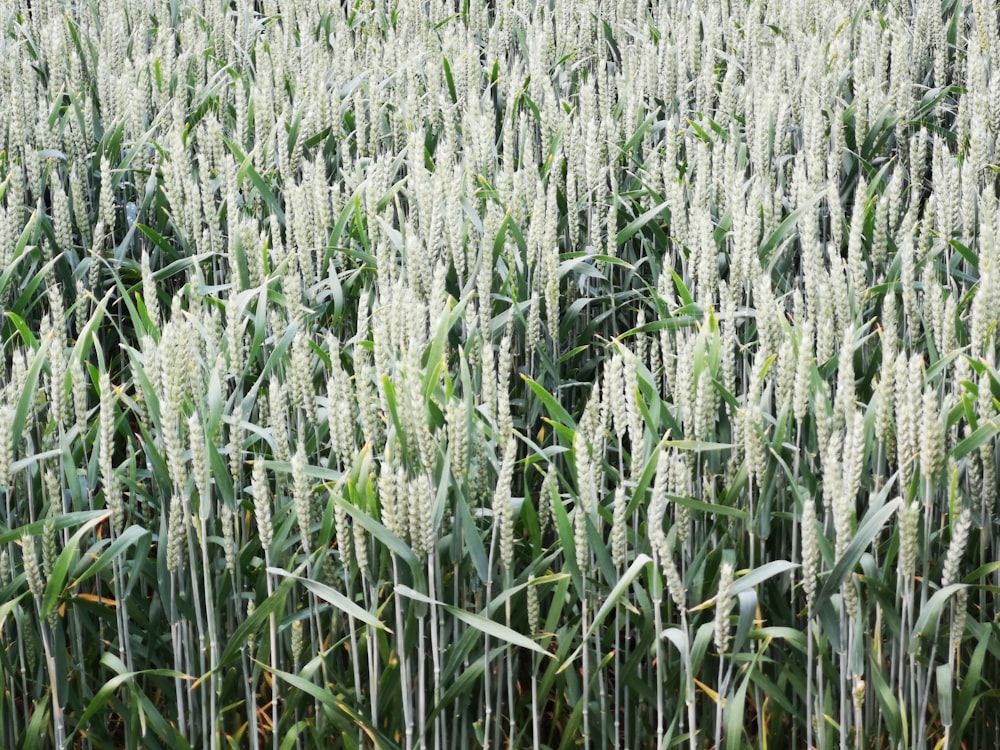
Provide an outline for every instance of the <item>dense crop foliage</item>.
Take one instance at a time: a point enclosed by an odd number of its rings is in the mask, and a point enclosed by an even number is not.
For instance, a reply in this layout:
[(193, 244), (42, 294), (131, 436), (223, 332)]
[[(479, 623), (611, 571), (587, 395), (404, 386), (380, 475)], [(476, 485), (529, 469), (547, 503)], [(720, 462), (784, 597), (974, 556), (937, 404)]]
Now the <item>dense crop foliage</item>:
[(1000, 314), (1000, 13), (995, 0), (688, 0), (503, 2), (15, 0), (0, 12), (0, 748), (429, 747), (990, 747), (1000, 743), (998, 470)]

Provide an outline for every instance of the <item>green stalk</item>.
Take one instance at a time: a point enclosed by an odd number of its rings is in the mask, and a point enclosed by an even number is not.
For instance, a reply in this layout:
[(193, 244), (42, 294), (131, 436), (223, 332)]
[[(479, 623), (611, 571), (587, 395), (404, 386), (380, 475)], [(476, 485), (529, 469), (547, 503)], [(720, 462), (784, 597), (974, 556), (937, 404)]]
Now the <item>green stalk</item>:
[[(360, 668), (361, 663), (356, 630), (356, 626), (353, 615), (348, 614), (349, 644), (355, 691), (355, 696), (360, 708), (362, 700), (362, 686)], [(350, 573), (347, 563), (342, 566), (345, 589), (349, 598), (353, 600), (350, 583)]]
[[(323, 634), (319, 603), (314, 593), (310, 591), (308, 595), (309, 619), (311, 635), (311, 643), (317, 644), (327, 641)], [(322, 732), (325, 725), (325, 715), (322, 706), (318, 699), (314, 698), (315, 722), (316, 730)], [(330, 681), (325, 660), (321, 660), (318, 673), (313, 680), (319, 680), (321, 685), (329, 684)], [(314, 577), (310, 573), (310, 578)]]
[(257, 710), (256, 693), (251, 676), (251, 669), (246, 648), (241, 649), (241, 663), (244, 676), (244, 687), (247, 710), (248, 731), (251, 750), (260, 750), (259, 734), (259, 730), (257, 718)]
[(417, 735), (419, 742), (426, 743), (426, 728), (425, 724), (427, 712), (426, 703), (426, 675), (425, 637), (426, 615), (422, 615), (417, 618), (417, 627), (418, 631), (417, 640), (417, 707)]
[[(921, 699), (914, 707), (914, 726), (918, 749), (923, 750), (926, 746), (926, 715), (933, 672), (933, 666), (940, 616), (939, 612), (935, 623), (933, 643), (930, 660), (927, 669), (922, 671), (917, 681), (917, 688), (912, 697)], [(931, 517), (933, 489), (930, 477), (925, 477), (923, 485), (924, 520), (924, 541), (925, 549), (929, 547), (931, 536)], [(920, 601), (921, 611), (927, 602), (930, 576), (930, 555), (924, 554), (922, 558), (921, 594)], [(915, 656), (911, 654), (911, 663)]]
[[(505, 649), (508, 664), (507, 675), (507, 695), (509, 719), (509, 736), (512, 741), (516, 734), (516, 723), (514, 691), (514, 683), (515, 667), (513, 650), (508, 644)], [(508, 628), (512, 628), (511, 607), (511, 596), (505, 600), (505, 622)], [(505, 585), (505, 591), (513, 587), (513, 583), (511, 571), (505, 569), (504, 573)]]
[[(209, 648), (209, 637), (205, 621), (205, 616), (201, 600), (201, 593), (197, 573), (199, 567), (204, 568), (207, 555), (200, 557), (196, 556), (196, 548), (191, 539), (190, 524), (191, 514), (188, 499), (184, 498), (183, 502), (184, 526), (184, 535), (187, 542), (190, 574), (189, 582), (193, 608), (195, 615), (198, 638), (197, 643), (197, 652), (198, 674), (203, 676), (207, 674), (208, 668), (205, 658), (206, 652)], [(208, 705), (203, 699), (199, 704), (201, 711), (201, 731), (205, 732), (212, 723)], [(196, 732), (191, 736), (197, 736)]]
[[(278, 669), (278, 650), (277, 625), (275, 613), (272, 611), (269, 616), (269, 655), (272, 674), (271, 685), (271, 727), (273, 750), (279, 750), (280, 744), (278, 707), (279, 697), (278, 681), (276, 676)], [(271, 572), (271, 562), (269, 549), (264, 549), (265, 563), (265, 576), (268, 599), (273, 596), (275, 587), (274, 578)]]
[[(433, 704), (435, 709), (440, 706), (443, 693), (440, 639), (440, 625), (437, 603), (437, 548), (434, 544), (428, 556), (428, 575), (429, 595), (432, 602), (429, 607), (430, 619), (431, 650), (433, 671)], [(445, 724), (441, 711), (435, 718), (435, 725), (434, 729), (436, 750), (440, 750), (447, 745), (445, 734)]]
[(664, 724), (665, 720), (664, 705), (664, 684), (665, 680), (664, 665), (664, 654), (661, 635), (664, 631), (662, 619), (662, 581), (660, 577), (658, 553), (654, 547), (652, 551), (653, 565), (653, 588), (651, 596), (654, 616), (655, 642), (655, 652), (656, 656), (655, 667), (656, 697), (656, 750), (664, 750)]
[[(28, 700), (27, 677), (28, 670), (24, 642), (24, 638), (16, 638), (19, 669), (7, 675), (10, 699), (12, 706), (17, 697), (18, 693), (17, 676), (20, 676), (21, 687), (20, 691), (24, 701)], [(7, 519), (13, 519), (11, 504), (11, 497), (14, 487), (2, 488), (5, 500), (6, 514)], [(19, 712), (11, 711), (11, 738), (17, 738), (20, 734), (18, 727)], [(14, 627), (15, 633), (20, 633), (22, 624), (21, 617), (23, 609), (19, 606), (14, 612)], [(12, 741), (8, 744), (12, 746), (17, 742)], [(6, 552), (10, 555), (9, 544)]]
[[(585, 640), (582, 650), (582, 699), (583, 743), (585, 750), (589, 750), (590, 746), (589, 699), (590, 672), (589, 657), (589, 647)], [(589, 624), (588, 619), (589, 607), (586, 582), (584, 580), (584, 586), (581, 598), (581, 630), (584, 634), (588, 632)], [(585, 572), (581, 571), (582, 577)]]
[[(405, 652), (405, 632), (402, 608), (397, 598), (395, 609), (396, 619), (398, 652), (397, 657), (399, 661), (401, 698), (403, 706), (405, 745), (406, 750), (413, 750), (414, 721), (413, 717), (412, 694), (410, 688), (410, 679), (408, 663), (408, 658)], [(395, 553), (391, 553), (393, 569), (393, 585), (399, 585), (400, 580), (398, 570), (398, 559)]]
[[(29, 671), (27, 656), (25, 649), (25, 639), (19, 637), (17, 641), (21, 681), (21, 692), (22, 700), (27, 702), (32, 694), (28, 691), (27, 678)], [(22, 610), (18, 609), (15, 620), (15, 624), (19, 630), (24, 624)], [(13, 712), (15, 724), (18, 716), (18, 712)], [(16, 691), (12, 693), (12, 698), (17, 695)]]
[(56, 748), (64, 748), (66, 743), (65, 716), (64, 718), (62, 699), (59, 694), (60, 681), (57, 672), (55, 656), (52, 647), (50, 629), (41, 614), (41, 606), (36, 606), (39, 624), (39, 632), (41, 636), (49, 680), (49, 687), (52, 697), (51, 703), (53, 727)]
[[(848, 645), (843, 644), (839, 654), (840, 670), (839, 679), (840, 683), (839, 698), (840, 750), (846, 750), (847, 746), (848, 710), (848, 697), (849, 691), (846, 687), (849, 681), (848, 672), (848, 661), (847, 657)], [(841, 632), (846, 636), (845, 640), (850, 641), (848, 618), (845, 606), (842, 601), (840, 620)]]
[[(368, 654), (369, 688), (369, 697), (372, 726), (379, 726), (378, 695), (378, 688), (380, 680), (379, 667), (379, 655), (377, 647), (376, 634), (371, 626), (366, 626), (366, 642)], [(366, 578), (362, 571), (361, 580), (364, 601), (366, 610), (371, 611), (372, 607), (372, 598)]]
[(718, 687), (718, 691), (716, 703), (715, 742), (714, 748), (722, 747), (723, 713), (724, 703), (728, 695), (727, 685), (728, 681), (725, 666), (725, 655), (719, 652)]
[(614, 655), (612, 661), (612, 668), (615, 679), (614, 695), (613, 697), (614, 711), (613, 728), (614, 726), (613, 745), (614, 750), (618, 750), (620, 744), (621, 728), (622, 693), (619, 676), (620, 666), (621, 637), (623, 626), (620, 606), (616, 605), (615, 610), (615, 642)]
[[(817, 716), (820, 717), (824, 716), (825, 697), (825, 686), (823, 674), (823, 659), (821, 658), (816, 660), (817, 671), (816, 678), (817, 689), (818, 695)], [(826, 735), (823, 724), (819, 723), (817, 729), (817, 745), (822, 750), (826, 747)]]
[[(597, 680), (599, 695), (600, 714), (601, 718), (600, 724), (602, 741), (606, 741), (606, 728), (610, 725), (614, 725), (614, 720), (609, 720), (608, 713), (608, 700), (606, 680), (607, 676), (606, 671), (600, 671), (597, 676)], [(602, 660), (601, 655), (600, 632), (596, 631), (594, 635), (595, 656), (599, 665)]]
[(806, 635), (807, 648), (806, 671), (806, 748), (813, 748), (813, 700), (812, 702), (814, 651), (812, 601), (808, 601), (807, 606)]
[[(488, 750), (491, 745), (491, 737), (490, 733), (492, 713), (491, 696), (490, 661), (489, 657), (490, 641), (489, 634), (484, 632), (484, 691), (483, 704), (484, 708), (483, 727), (484, 750)], [(498, 528), (495, 522), (492, 527), (492, 536), (488, 564), (489, 578), (486, 583), (486, 605), (482, 609), (487, 610), (491, 601), (492, 581), (495, 548), (497, 543)]]
[(503, 746), (501, 739), (503, 713), (505, 692), (503, 689), (507, 661), (506, 660), (506, 651), (509, 647), (503, 646), (504, 654), (502, 658), (498, 658), (497, 663), (497, 674), (496, 681), (498, 686), (496, 691), (495, 706), (494, 711), (496, 719), (493, 728), (493, 745), (498, 748)]
[[(689, 745), (689, 750), (697, 750), (697, 722), (695, 710), (695, 701), (696, 695), (693, 668), (690, 650), (684, 654), (683, 663), (685, 672), (686, 688), (685, 702), (687, 710)], [(680, 612), (681, 627), (685, 635), (689, 637), (689, 632), (686, 614), (682, 608)]]
[[(114, 589), (115, 599), (118, 604), (116, 608), (116, 617), (119, 634), (119, 655), (129, 672), (134, 671), (131, 648), (129, 648), (130, 638), (128, 619), (125, 603), (124, 586), (124, 576), (120, 557), (115, 556), (112, 567), (114, 582)], [(117, 536), (112, 525), (112, 529), (109, 535), (110, 541), (113, 544)]]
[[(174, 658), (174, 670), (181, 675), (186, 674), (186, 666), (183, 659), (184, 652), (182, 647), (181, 630), (182, 625), (177, 606), (177, 599), (179, 595), (177, 578), (176, 574), (170, 573), (170, 579), (171, 595), (170, 599), (171, 621), (171, 635)], [(180, 736), (187, 737), (187, 723), (184, 696), (183, 676), (174, 678), (177, 705), (178, 709), (178, 725)]]
[(531, 689), (532, 721), (532, 746), (533, 750), (540, 750), (540, 736), (541, 732), (539, 722), (538, 685), (537, 673), (539, 668), (539, 656), (532, 654), (532, 666), (530, 684)]
[[(216, 730), (218, 713), (217, 708), (217, 663), (219, 651), (218, 644), (217, 624), (213, 615), (211, 605), (214, 600), (210, 560), (208, 553), (207, 540), (208, 530), (206, 518), (201, 518), (200, 543), (202, 555), (202, 571), (205, 590), (208, 643), (209, 689), (208, 715), (210, 720), (206, 723), (206, 730), (211, 726), (209, 746), (213, 750), (218, 750), (218, 734)], [(202, 503), (207, 500), (201, 499)]]

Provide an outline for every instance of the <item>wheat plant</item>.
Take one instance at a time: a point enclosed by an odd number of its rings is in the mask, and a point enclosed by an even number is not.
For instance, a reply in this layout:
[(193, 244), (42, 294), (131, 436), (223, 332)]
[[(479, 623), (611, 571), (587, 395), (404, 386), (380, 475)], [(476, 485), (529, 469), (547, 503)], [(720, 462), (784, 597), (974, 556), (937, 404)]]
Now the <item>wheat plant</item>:
[(0, 748), (20, 748), (744, 748), (948, 748), (997, 746), (1000, 673), (997, 437), (1000, 432), (1000, 9), (995, 0), (647, 0), (210, 1), (7, 0), (0, 9)]

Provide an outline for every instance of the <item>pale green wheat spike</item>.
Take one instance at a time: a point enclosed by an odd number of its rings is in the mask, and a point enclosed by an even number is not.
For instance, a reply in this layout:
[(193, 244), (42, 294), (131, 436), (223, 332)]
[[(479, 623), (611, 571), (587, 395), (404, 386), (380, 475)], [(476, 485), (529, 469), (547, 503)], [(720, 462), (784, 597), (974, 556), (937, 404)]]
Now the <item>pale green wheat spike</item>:
[[(86, 434), (88, 402), (87, 382), (84, 366), (80, 363), (74, 363), (70, 370), (75, 426), (81, 434)], [(0, 430), (4, 422), (0, 416)]]
[(274, 538), (274, 528), (271, 523), (271, 493), (267, 483), (267, 471), (264, 467), (264, 459), (257, 455), (253, 463), (253, 471), (250, 486), (253, 496), (254, 517), (257, 522), (257, 533), (260, 543), (265, 552), (271, 548), (271, 543)]
[(900, 559), (899, 570), (900, 578), (907, 590), (910, 590), (914, 578), (918, 553), (918, 532), (922, 506), (916, 499), (904, 506), (900, 514)]
[[(55, 505), (50, 504), (49, 509), (46, 514), (42, 534), (42, 570), (45, 580), (49, 580), (52, 575), (53, 567), (56, 557), (56, 547), (55, 543), (56, 535), (56, 529), (55, 525), (56, 515)], [(47, 474), (54, 474), (51, 470), (47, 470)]]
[(353, 536), (353, 549), (358, 567), (363, 577), (365, 575), (369, 565), (368, 544), (367, 533), (361, 523), (350, 523)]
[(814, 600), (817, 587), (817, 576), (819, 569), (820, 553), (817, 522), (816, 505), (813, 498), (810, 494), (804, 499), (801, 521), (802, 557), (802, 583), (807, 602), (810, 606)]
[(188, 417), (187, 422), (190, 452), (192, 463), (192, 471), (195, 487), (198, 494), (200, 511), (203, 518), (207, 518), (211, 508), (208, 485), (207, 456), (203, 424), (197, 410)]
[[(685, 455), (675, 451), (671, 455), (668, 486), (668, 494), (686, 496), (692, 494), (692, 463), (690, 455)], [(674, 525), (677, 541), (682, 548), (686, 545), (690, 537), (691, 515), (687, 506), (679, 503), (673, 503), (674, 519)], [(703, 478), (702, 497), (709, 501), (713, 496), (706, 489), (712, 481), (706, 474)]]
[[(296, 333), (293, 339), (289, 382), (291, 389), (292, 405), (302, 410), (308, 423), (314, 423), (316, 419), (316, 412), (315, 397), (312, 380), (312, 353), (307, 335), (300, 329)], [(350, 423), (349, 419), (344, 421)]]
[(941, 582), (942, 589), (956, 580), (959, 566), (964, 553), (972, 523), (970, 509), (966, 507), (959, 512), (958, 517), (954, 519), (951, 525), (951, 539), (942, 571)]
[(335, 527), (335, 536), (337, 547), (340, 552), (342, 565), (346, 567), (350, 565), (354, 538), (349, 527), (348, 514), (342, 503), (341, 499), (339, 495), (334, 495), (331, 491), (330, 498), (330, 502), (333, 503)]
[(39, 566), (35, 546), (35, 541), (34, 537), (28, 536), (22, 540), (22, 549), (24, 570), (29, 590), (36, 601), (40, 602), (43, 596), (45, 587), (43, 573)]
[(223, 546), (226, 565), (227, 569), (234, 580), (236, 576), (237, 548), (234, 524), (234, 514), (224, 502), (220, 508), (220, 513), (219, 517), (222, 528), (223, 536)]
[(612, 561), (616, 567), (620, 568), (625, 564), (626, 556), (627, 532), (626, 528), (627, 520), (626, 516), (629, 497), (623, 484), (619, 484), (615, 491), (612, 510), (613, 518), (611, 534)]
[(968, 589), (962, 588), (956, 594), (954, 604), (954, 614), (949, 633), (949, 640), (951, 652), (955, 652), (960, 648), (965, 629), (968, 616)]
[(12, 466), (14, 459), (14, 449), (12, 433), (12, 423), (14, 416), (14, 410), (0, 399), (0, 491), (10, 488), (12, 480)]
[(732, 599), (730, 595), (730, 590), (734, 581), (734, 567), (729, 561), (725, 561), (721, 564), (719, 585), (716, 600), (716, 608), (714, 640), (718, 653), (723, 654), (727, 652), (730, 636), (729, 616), (732, 608)]
[(99, 413), (100, 435), (100, 469), (106, 507), (111, 511), (113, 529), (117, 535), (124, 528), (125, 518), (125, 511), (120, 491), (119, 481), (113, 467), (114, 435), (114, 414), (113, 389), (108, 372), (102, 371), (99, 377), (100, 398)]
[(171, 499), (168, 520), (167, 549), (166, 562), (168, 571), (174, 573), (179, 570), (183, 557), (182, 553), (186, 528), (186, 521), (182, 501), (179, 495), (175, 493)]
[(670, 551), (667, 544), (667, 539), (663, 527), (663, 522), (667, 507), (667, 496), (671, 458), (669, 451), (665, 449), (660, 449), (657, 462), (655, 477), (652, 489), (652, 495), (647, 512), (647, 535), (651, 549), (663, 559), (669, 557)]
[(306, 471), (308, 460), (303, 440), (299, 440), (296, 450), (291, 459), (292, 481), (292, 497), (295, 516), (299, 527), (301, 543), (304, 552), (308, 555), (311, 549), (312, 503), (312, 489)]
[(927, 386), (924, 390), (921, 407), (920, 438), (919, 442), (920, 458), (920, 475), (930, 482), (938, 475), (944, 463), (945, 453), (945, 431), (939, 415), (938, 396), (933, 387)]
[(155, 328), (159, 329), (161, 325), (161, 313), (159, 303), (157, 288), (153, 275), (148, 248), (143, 248), (141, 260), (142, 293), (143, 301), (150, 319)]
[[(505, 442), (501, 467), (493, 500), (493, 509), (494, 519), (498, 526), (499, 533), (501, 560), (505, 570), (511, 571), (513, 562), (513, 546), (514, 540), (512, 495), (511, 486), (516, 459), (517, 447), (516, 439), (512, 436)], [(580, 554), (578, 549), (577, 556), (578, 565), (580, 560)]]

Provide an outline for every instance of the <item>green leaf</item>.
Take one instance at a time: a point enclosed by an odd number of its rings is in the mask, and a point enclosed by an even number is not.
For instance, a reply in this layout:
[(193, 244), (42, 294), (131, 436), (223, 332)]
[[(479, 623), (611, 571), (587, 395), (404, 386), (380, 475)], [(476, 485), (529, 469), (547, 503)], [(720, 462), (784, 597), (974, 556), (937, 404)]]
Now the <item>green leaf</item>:
[[(898, 509), (902, 501), (900, 497), (880, 507), (873, 505), (869, 510), (842, 556), (837, 562), (816, 597), (815, 606), (818, 609), (826, 603), (835, 591), (839, 591), (844, 581), (860, 560), (863, 553), (890, 518)], [(887, 487), (892, 487), (891, 483), (887, 483)]]
[(673, 626), (661, 632), (660, 637), (668, 640), (676, 647), (686, 663), (689, 661), (690, 654), (688, 634), (679, 627)]
[(951, 666), (947, 664), (941, 664), (936, 669), (936, 681), (938, 700), (938, 708), (942, 724), (946, 727), (950, 727), (953, 722), (953, 671)]
[[(275, 215), (282, 226), (287, 222), (280, 201), (267, 183), (254, 167), (250, 157), (245, 156), (238, 172), (237, 179), (240, 181), (248, 179), (261, 196), (269, 213)], [(223, 136), (223, 140), (227, 145), (235, 157), (240, 158), (241, 152), (232, 141)]]
[(895, 746), (902, 737), (903, 722), (899, 702), (887, 682), (874, 654), (869, 654), (869, 673), (872, 678), (876, 697), (890, 733), (890, 738)]
[(996, 419), (992, 419), (983, 423), (969, 435), (957, 444), (951, 452), (951, 457), (956, 460), (963, 458), (973, 452), (977, 450), (988, 441), (997, 435), (1000, 430), (1000, 424)]
[(356, 523), (360, 524), (381, 544), (407, 564), (413, 576), (414, 583), (419, 587), (426, 587), (426, 579), (423, 565), (411, 548), (400, 539), (389, 531), (385, 526), (356, 506), (335, 494), (331, 499), (349, 513)]
[(730, 589), (730, 595), (735, 596), (775, 576), (799, 568), (799, 564), (783, 560), (766, 563), (734, 581)]
[[(68, 528), (97, 519), (98, 521), (108, 517), (109, 513), (105, 510), (95, 510), (93, 511), (73, 511), (56, 515), (54, 524), (56, 529)], [(43, 532), (45, 521), (40, 520), (0, 534), (0, 544), (8, 544), (17, 541), (25, 536), (36, 536)]]
[[(725, 729), (725, 746), (728, 750), (732, 748), (742, 749), (745, 720), (746, 696), (751, 677), (756, 670), (753, 664), (746, 671), (735, 694), (726, 696), (723, 717)], [(760, 652), (756, 652), (754, 662), (760, 659)]]
[(491, 637), (503, 642), (526, 649), (547, 657), (553, 656), (529, 638), (506, 626), (488, 619), (480, 615), (471, 613), (453, 606), (443, 604), (423, 594), (404, 584), (396, 584), (395, 589), (396, 594), (430, 605), (436, 605), (452, 616)]
[(522, 374), (522, 379), (531, 390), (542, 402), (545, 405), (551, 419), (560, 424), (574, 431), (578, 428), (575, 421), (560, 403), (541, 385), (525, 375)]
[(571, 665), (580, 653), (590, 637), (604, 620), (618, 605), (627, 590), (632, 583), (652, 560), (646, 553), (640, 553), (625, 572), (605, 599), (583, 637), (581, 644), (560, 667), (558, 671), (561, 672)]
[(331, 715), (346, 719), (366, 734), (376, 748), (395, 748), (394, 744), (380, 732), (365, 721), (354, 711), (341, 700), (336, 697), (332, 690), (322, 687), (301, 676), (273, 668), (267, 664), (253, 660), (258, 666), (318, 701)]
[(5, 314), (14, 327), (24, 343), (28, 348), (34, 350), (38, 348), (39, 342), (37, 338), (25, 321), (16, 313), (8, 310)]
[(442, 63), (447, 87), (452, 103), (457, 103), (457, 95), (453, 75), (450, 64), (446, 56), (442, 55)]
[(46, 730), (51, 722), (51, 712), (49, 705), (52, 694), (51, 690), (45, 692), (41, 699), (33, 705), (33, 712), (24, 732), (24, 750), (40, 750), (40, 748), (49, 746), (47, 741), (43, 746), (42, 742), (48, 738), (48, 734)]
[(21, 385), (22, 389), (15, 410), (11, 427), (12, 437), (12, 445), (19, 446), (22, 440), (22, 435), (29, 411), (31, 409), (37, 393), (39, 375), (46, 358), (46, 353), (48, 342), (42, 342), (41, 346), (35, 351), (34, 357)]
[(100, 553), (95, 561), (79, 576), (70, 584), (74, 587), (103, 571), (107, 567), (112, 564), (113, 560), (131, 546), (135, 544), (144, 536), (150, 536), (150, 532), (136, 524), (127, 528), (105, 549)]
[(45, 584), (45, 589), (41, 607), (41, 613), (44, 618), (52, 613), (56, 607), (69, 571), (70, 567), (74, 561), (82, 537), (111, 515), (105, 511), (101, 516), (91, 519), (78, 529), (68, 541), (53, 565), (51, 574)]
[(425, 372), (423, 377), (422, 390), (425, 399), (429, 399), (438, 380), (438, 367), (442, 360), (447, 342), (449, 333), (463, 316), (465, 308), (470, 298), (467, 294), (461, 301), (454, 305), (447, 315), (442, 315), (440, 319), (432, 340), (426, 351), (424, 362)]
[(247, 646), (248, 637), (252, 634), (256, 635), (264, 624), (268, 621), (271, 615), (277, 615), (283, 611), (290, 593), (294, 586), (295, 582), (292, 578), (285, 578), (276, 588), (274, 592), (255, 608), (253, 614), (246, 618), (232, 633), (219, 659), (219, 666), (224, 666), (234, 659), (241, 650)]
[(790, 234), (794, 230), (799, 219), (817, 203), (821, 200), (825, 193), (820, 192), (810, 198), (802, 200), (796, 209), (792, 211), (764, 241), (758, 249), (758, 256), (763, 267), (770, 269), (776, 260), (775, 251)]
[(936, 628), (944, 607), (950, 597), (961, 589), (969, 587), (965, 583), (953, 583), (936, 591), (923, 606), (911, 632), (910, 648), (915, 652), (919, 650), (920, 643), (919, 639), (926, 640), (931, 634), (931, 630)]
[(738, 592), (739, 603), (739, 617), (732, 647), (733, 654), (741, 652), (756, 618), (758, 601), (756, 592), (752, 589)]
[(663, 446), (676, 448), (679, 450), (689, 451), (697, 453), (727, 450), (733, 447), (730, 443), (713, 442), (709, 441), (681, 440), (668, 440), (663, 442)]
[(266, 571), (274, 576), (289, 578), (299, 582), (315, 595), (333, 605), (352, 617), (375, 629), (384, 631), (388, 633), (392, 632), (376, 617), (359, 606), (337, 590), (319, 582), (293, 574), (280, 568), (270, 567)]
[(987, 650), (996, 631), (988, 625), (983, 628), (983, 632), (963, 677), (961, 689), (955, 703), (955, 714), (957, 721), (955, 728), (955, 736), (962, 737), (965, 729), (972, 717), (981, 696), (976, 694), (982, 675), (982, 670)]
[(90, 701), (83, 713), (77, 721), (77, 728), (71, 737), (85, 728), (88, 721), (100, 711), (106, 709), (110, 698), (115, 695), (121, 686), (134, 681), (138, 677), (146, 676), (151, 677), (156, 676), (191, 681), (193, 678), (176, 671), (168, 669), (152, 669), (132, 672), (126, 671), (125, 665), (113, 654), (105, 652), (100, 663), (118, 674), (105, 682)]
[(668, 207), (667, 201), (665, 201), (646, 211), (623, 228), (616, 236), (616, 246), (620, 248), (624, 244), (647, 224), (655, 218)]
[(747, 510), (742, 508), (716, 503), (705, 502), (691, 497), (682, 496), (668, 495), (670, 501), (689, 509), (714, 515), (731, 517), (746, 521), (750, 518)]
[[(32, 211), (28, 221), (24, 226), (9, 258), (7, 265), (0, 276), (0, 293), (4, 292), (13, 277), (19, 263), (23, 260), (28, 260), (28, 255), (25, 251), (36, 233), (37, 212)], [(16, 215), (13, 210), (7, 220), (11, 222), (16, 221)]]

